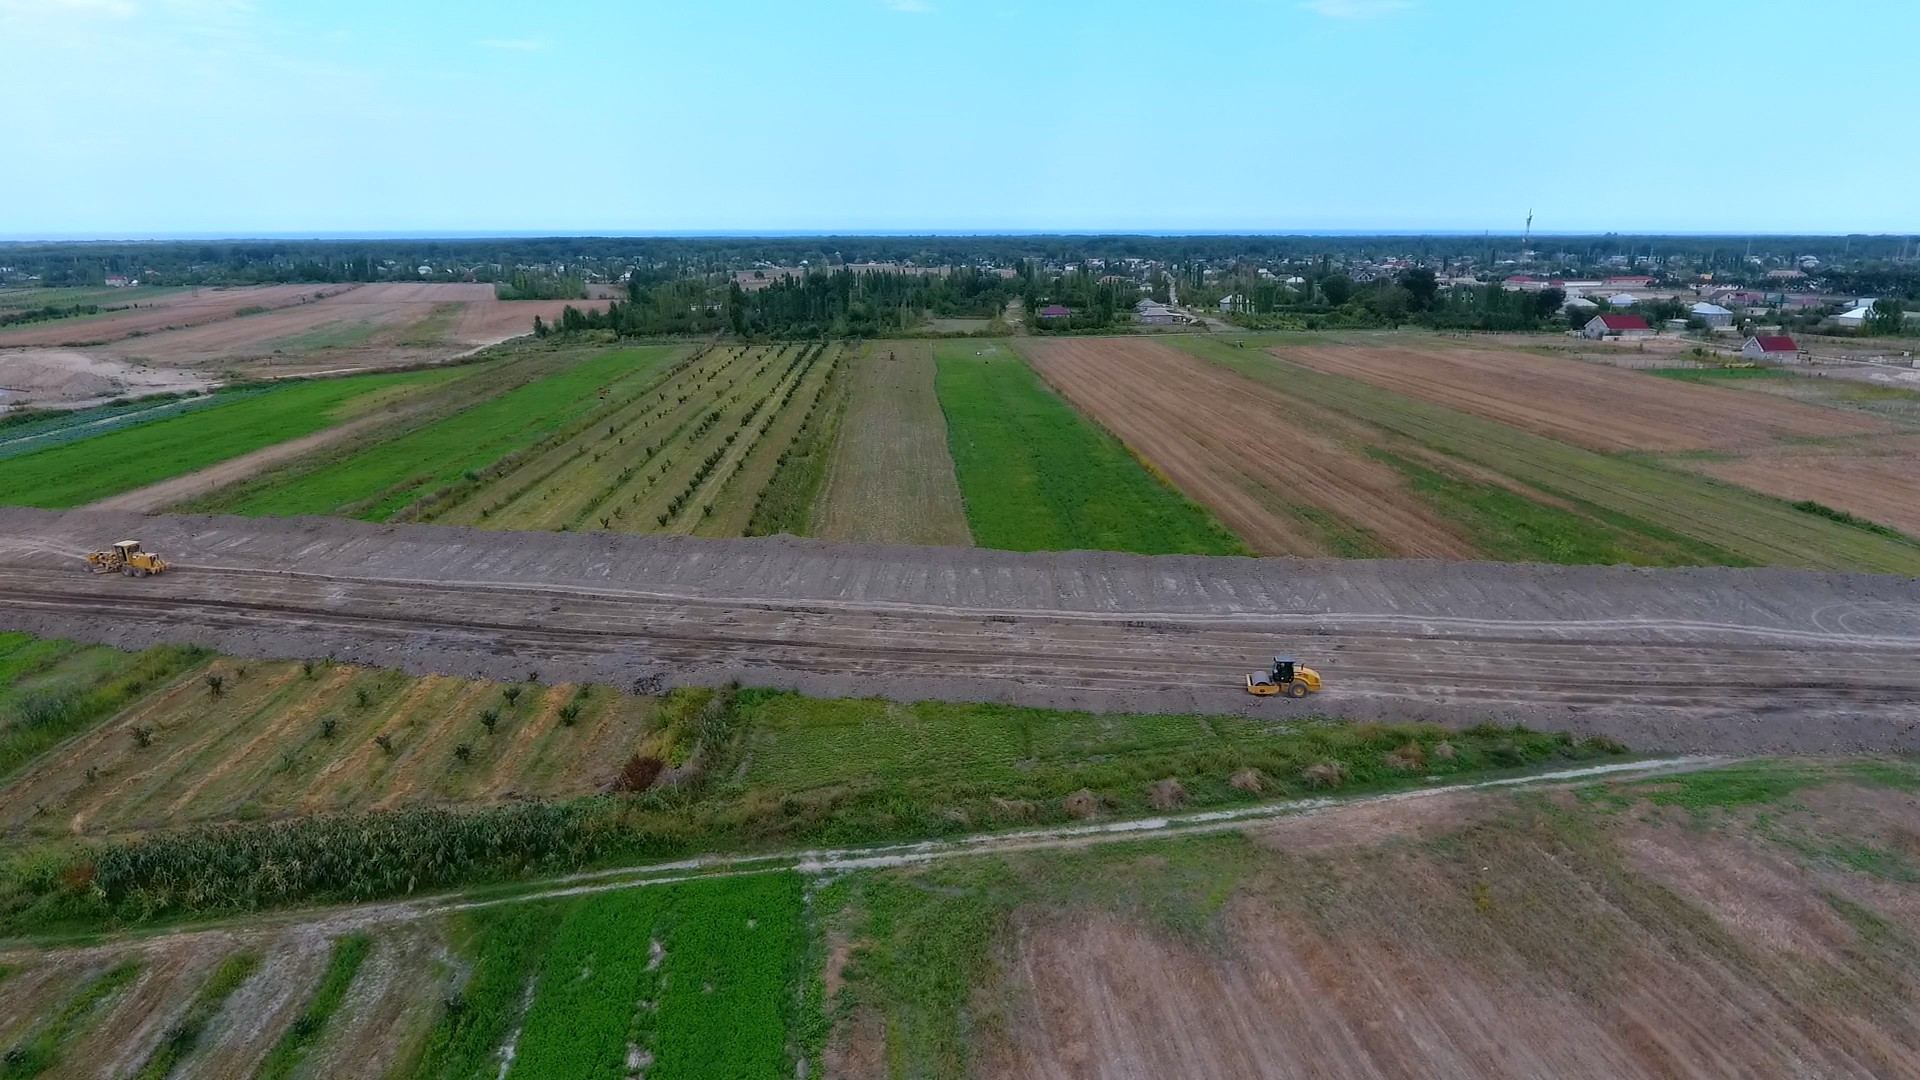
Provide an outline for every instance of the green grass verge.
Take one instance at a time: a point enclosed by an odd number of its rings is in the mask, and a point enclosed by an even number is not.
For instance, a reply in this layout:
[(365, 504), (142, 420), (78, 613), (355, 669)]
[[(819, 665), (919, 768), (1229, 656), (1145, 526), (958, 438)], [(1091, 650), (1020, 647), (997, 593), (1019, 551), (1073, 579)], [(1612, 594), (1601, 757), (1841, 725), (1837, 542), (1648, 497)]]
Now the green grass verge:
[(978, 342), (936, 343), (936, 391), (947, 422), (949, 444), (973, 537), (979, 546), (1012, 550), (1111, 550), (1143, 553), (1246, 554), (1245, 546), (1199, 507), (1150, 473), (1120, 442), (1088, 421), (1049, 389), (1017, 354), (1003, 344), (988, 345), (992, 354), (980, 357)]
[(195, 471), (253, 451), (322, 430), (336, 423), (335, 412), (362, 395), (401, 385), (418, 385), (447, 379), (458, 372), (453, 369), (293, 382), (259, 394), (16, 457), (0, 463), (0, 504), (61, 508), (77, 506)]
[(261, 959), (256, 953), (244, 952), (228, 956), (197, 992), (185, 1015), (172, 1026), (136, 1075), (136, 1080), (166, 1080), (197, 1045), (206, 1027), (230, 995), (257, 970)]
[(210, 654), (206, 650), (184, 646), (157, 646), (134, 655), (102, 646), (85, 646), (66, 641), (40, 639), (18, 634), (0, 634), (0, 781), (23, 768), (42, 752), (124, 709), (153, 690), (203, 663)]
[(325, 1030), (328, 1023), (339, 1009), (371, 946), (371, 939), (363, 934), (351, 934), (334, 940), (328, 965), (312, 998), (267, 1055), (256, 1075), (256, 1080), (282, 1080), (293, 1075)]
[(125, 962), (90, 980), (53, 1016), (0, 1056), (0, 1080), (9, 1080), (37, 1076), (59, 1063), (61, 1054), (69, 1040), (83, 1032), (105, 1002), (133, 982), (139, 971), (137, 963)]
[(385, 520), (406, 505), (543, 438), (600, 405), (598, 389), (615, 380), (661, 369), (680, 349), (660, 346), (611, 351), (466, 409), (447, 418), (272, 485), (251, 485), (231, 498), (203, 503), (206, 509), (253, 515), (345, 514), (370, 520)]

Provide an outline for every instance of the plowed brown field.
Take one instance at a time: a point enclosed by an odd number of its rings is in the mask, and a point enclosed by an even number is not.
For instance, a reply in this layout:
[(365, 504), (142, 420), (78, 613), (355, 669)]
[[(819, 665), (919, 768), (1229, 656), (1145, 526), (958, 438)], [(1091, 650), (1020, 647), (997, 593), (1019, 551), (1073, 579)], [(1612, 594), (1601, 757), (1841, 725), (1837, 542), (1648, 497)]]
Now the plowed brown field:
[(136, 307), (96, 317), (34, 323), (0, 333), (0, 347), (74, 345), (117, 341), (130, 336), (233, 319), (242, 308), (274, 309), (304, 304), (353, 290), (355, 286), (339, 284), (301, 284), (221, 288), (202, 288), (155, 298)]
[(1674, 451), (1754, 447), (1783, 439), (1870, 434), (1889, 430), (1875, 419), (1720, 387), (1674, 382), (1516, 350), (1410, 346), (1306, 346), (1273, 349), (1287, 360), (1324, 372), (1349, 377), (1546, 436), (1602, 451)]
[[(1336, 417), (1305, 412), (1283, 395), (1222, 368), (1154, 342), (1123, 339), (1040, 341), (1023, 346), (1040, 374), (1077, 407), (1108, 429), (1192, 498), (1208, 507), (1261, 555), (1376, 554), (1449, 558), (1473, 558), (1474, 548), (1406, 486), (1396, 469), (1367, 457)], [(1346, 543), (1376, 550), (1341, 550), (1343, 536)]]

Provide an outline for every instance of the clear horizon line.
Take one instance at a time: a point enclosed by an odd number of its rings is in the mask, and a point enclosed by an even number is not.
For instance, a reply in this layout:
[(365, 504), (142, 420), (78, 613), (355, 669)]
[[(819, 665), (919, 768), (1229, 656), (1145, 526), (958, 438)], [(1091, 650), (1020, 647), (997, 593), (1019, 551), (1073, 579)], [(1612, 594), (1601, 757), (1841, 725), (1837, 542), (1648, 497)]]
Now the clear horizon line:
[[(593, 239), (723, 239), (1052, 237), (1263, 237), (1522, 238), (1528, 234), (1512, 229), (1338, 228), (1231, 229), (1103, 228), (1043, 229), (1009, 228), (844, 229), (588, 230), (496, 229), (351, 230), (223, 231), (138, 232), (118, 231), (0, 234), (0, 244), (65, 243), (160, 243), (190, 241), (256, 242), (302, 240)], [(1637, 230), (1612, 228), (1535, 232), (1534, 239), (1614, 236), (1712, 238), (1883, 238), (1920, 236), (1920, 231), (1838, 232), (1781, 230)]]

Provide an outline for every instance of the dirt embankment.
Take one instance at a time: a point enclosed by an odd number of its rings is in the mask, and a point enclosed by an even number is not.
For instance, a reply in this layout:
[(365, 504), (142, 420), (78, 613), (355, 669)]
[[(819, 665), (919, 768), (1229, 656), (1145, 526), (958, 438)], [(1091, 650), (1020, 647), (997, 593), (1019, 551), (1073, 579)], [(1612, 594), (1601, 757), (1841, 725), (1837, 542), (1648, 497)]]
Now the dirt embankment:
[[(718, 684), (730, 681), (837, 696), (999, 701), (1090, 710), (1303, 713), (1468, 724), (1491, 719), (1615, 735), (1642, 749), (1779, 750), (1920, 747), (1920, 584), (1910, 579), (1772, 570), (1682, 570), (1015, 553), (838, 545), (811, 541), (508, 533), (336, 521), (177, 517), (0, 510), (0, 626), (127, 645), (187, 639), (242, 656), (338, 658), (421, 673), (487, 677), (529, 668), (551, 682)], [(1242, 674), (1278, 651), (1304, 655), (1328, 677), (1329, 689), (1303, 707), (1240, 693)], [(136, 535), (178, 563), (173, 574), (139, 581), (82, 574), (78, 555), (105, 536)]]

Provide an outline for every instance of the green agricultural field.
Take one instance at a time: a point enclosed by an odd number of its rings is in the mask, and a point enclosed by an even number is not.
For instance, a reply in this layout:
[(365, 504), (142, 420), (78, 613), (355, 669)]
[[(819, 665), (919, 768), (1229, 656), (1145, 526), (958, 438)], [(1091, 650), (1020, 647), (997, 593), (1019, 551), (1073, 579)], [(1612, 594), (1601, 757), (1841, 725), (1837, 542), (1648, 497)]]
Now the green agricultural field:
[[(1367, 450), (1402, 471), (1411, 486), (1495, 558), (1550, 562), (1614, 562), (1644, 565), (1776, 565), (1920, 574), (1920, 542), (1804, 512), (1787, 500), (1687, 472), (1650, 454), (1606, 453), (1589, 450), (1356, 380), (1313, 370), (1257, 348), (1236, 348), (1228, 341), (1194, 335), (1173, 335), (1168, 342), (1282, 392), (1310, 407), (1361, 422), (1374, 433)], [(1253, 337), (1249, 345), (1285, 344), (1290, 338)], [(1759, 379), (1753, 385), (1786, 385), (1780, 380)]]
[(191, 647), (159, 646), (138, 654), (15, 633), (0, 633), (0, 790), (5, 790), (5, 780), (32, 760), (64, 740), (91, 727), (205, 662), (207, 654)]
[(603, 387), (617, 393), (649, 384), (680, 350), (663, 346), (611, 351), (495, 397), (425, 427), (265, 483), (248, 485), (225, 498), (216, 497), (200, 505), (207, 509), (253, 515), (341, 514), (371, 520), (386, 520), (413, 503), (495, 465), (498, 461), (539, 441), (596, 409)]
[(467, 375), (468, 369), (448, 368), (423, 371), (292, 382), (194, 411), (0, 461), (0, 504), (61, 508), (77, 506), (195, 471), (259, 449), (322, 430), (344, 419), (358, 398), (403, 387), (416, 391)]
[(1155, 554), (1246, 554), (1244, 546), (1205, 512), (1146, 470), (1118, 441), (1089, 422), (1045, 386), (1018, 355), (1003, 343), (955, 341), (936, 343), (936, 390), (947, 421), (949, 445), (975, 544), (1010, 550), (1108, 550)]

